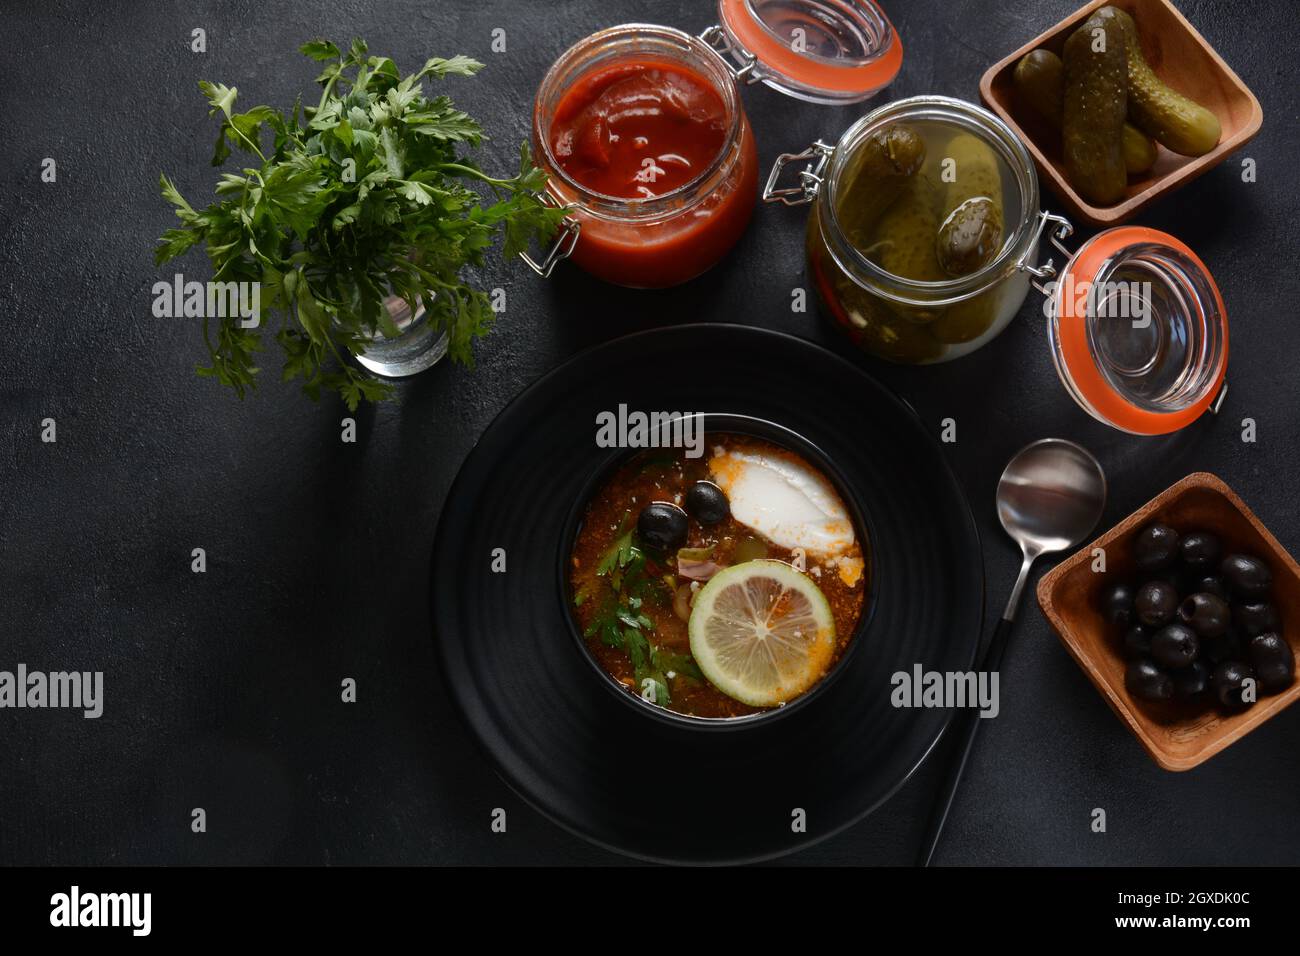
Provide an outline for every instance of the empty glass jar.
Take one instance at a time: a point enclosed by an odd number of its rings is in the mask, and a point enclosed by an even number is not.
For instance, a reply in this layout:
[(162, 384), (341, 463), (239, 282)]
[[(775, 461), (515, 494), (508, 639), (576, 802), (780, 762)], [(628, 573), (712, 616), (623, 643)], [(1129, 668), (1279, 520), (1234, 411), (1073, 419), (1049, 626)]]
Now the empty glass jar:
[[(1226, 394), (1226, 370), (1228, 359), (1228, 321), (1223, 298), (1209, 270), (1196, 254), (1176, 237), (1148, 228), (1131, 226), (1110, 229), (1096, 235), (1072, 254), (1054, 283), (1045, 288), (1052, 355), (1060, 379), (1076, 402), (1096, 419), (1134, 435), (1168, 434), (1192, 423), (1208, 409), (1216, 411)], [(1059, 228), (1055, 240), (1064, 238)]]

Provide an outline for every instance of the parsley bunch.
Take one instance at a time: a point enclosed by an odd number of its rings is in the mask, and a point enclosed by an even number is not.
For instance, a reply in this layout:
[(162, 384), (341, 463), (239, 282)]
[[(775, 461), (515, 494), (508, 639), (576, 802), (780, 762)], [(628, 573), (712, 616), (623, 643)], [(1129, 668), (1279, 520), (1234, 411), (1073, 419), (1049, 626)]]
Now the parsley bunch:
[[(485, 137), (481, 126), (444, 96), (425, 97), (423, 80), (475, 74), (483, 65), (464, 56), (429, 59), (419, 71), (403, 78), (391, 58), (368, 55), (366, 43), (355, 39), (346, 53), (327, 40), (305, 43), (300, 52), (326, 65), (317, 80), (324, 88), (317, 107), (283, 113), (265, 105), (235, 113), (236, 88), (205, 81), (199, 84), (220, 124), (212, 165), (221, 166), (235, 148), (252, 156), (252, 165), (222, 175), (215, 189), (219, 199), (201, 211), (192, 207), (164, 174), (160, 180), (162, 196), (174, 206), (181, 225), (162, 234), (154, 257), (161, 265), (203, 241), (214, 268), (213, 281), (260, 282), (262, 318), (272, 311), (281, 317), (275, 336), (285, 354), (283, 380), (302, 377), (304, 390), (315, 400), (322, 389), (338, 391), (353, 411), (360, 401), (388, 398), (393, 388), (345, 362), (344, 353), (360, 354), (373, 336), (399, 334), (382, 302), (388, 294), (402, 296), (413, 313), (421, 302), (436, 329), (446, 330), (452, 360), (473, 366), (472, 340), (488, 332), (494, 317), (489, 294), (466, 281), (465, 268), (483, 265), (485, 252), (500, 240), (506, 257), (553, 236), (564, 213), (542, 202), (546, 174), (532, 164), (526, 144), (520, 150), (518, 173), (509, 179), (489, 176), (459, 150), (478, 146)], [(267, 323), (243, 329), (237, 316), (203, 321), (210, 365), (197, 370), (244, 394), (255, 382), (254, 356)]]

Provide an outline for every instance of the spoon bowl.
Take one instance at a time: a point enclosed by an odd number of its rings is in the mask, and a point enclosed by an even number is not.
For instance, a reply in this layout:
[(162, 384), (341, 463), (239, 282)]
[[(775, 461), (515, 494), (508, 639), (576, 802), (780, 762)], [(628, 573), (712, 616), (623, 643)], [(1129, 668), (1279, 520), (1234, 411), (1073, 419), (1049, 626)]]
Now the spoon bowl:
[(1022, 449), (1007, 465), (999, 482), (996, 497), (997, 513), (1003, 527), (1012, 538), (1036, 555), (1066, 550), (1082, 542), (1096, 525), (1104, 508), (1107, 490), (1105, 478), (1100, 465), (1090, 453), (1076, 444), (1060, 439), (1044, 439)]
[(1083, 542), (1092, 531), (1104, 510), (1107, 488), (1103, 470), (1093, 455), (1081, 446), (1062, 439), (1049, 438), (1030, 444), (1017, 453), (1006, 466), (997, 488), (996, 505), (999, 519), (1008, 534), (1021, 548), (1023, 560), (1020, 572), (1003, 615), (1003, 622), (1013, 621), (1033, 562), (1043, 554), (1063, 551)]

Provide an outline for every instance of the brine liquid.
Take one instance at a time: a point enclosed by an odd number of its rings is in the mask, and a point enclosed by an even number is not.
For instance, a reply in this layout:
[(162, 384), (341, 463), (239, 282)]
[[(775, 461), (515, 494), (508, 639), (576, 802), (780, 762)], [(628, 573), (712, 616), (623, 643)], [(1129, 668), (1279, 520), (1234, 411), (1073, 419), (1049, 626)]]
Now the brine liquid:
[(879, 54), (888, 35), (888, 25), (875, 9), (864, 7), (855, 0), (750, 0), (750, 4), (757, 18), (782, 41), (792, 43), (801, 52), (829, 59), (854, 60), (868, 60)]

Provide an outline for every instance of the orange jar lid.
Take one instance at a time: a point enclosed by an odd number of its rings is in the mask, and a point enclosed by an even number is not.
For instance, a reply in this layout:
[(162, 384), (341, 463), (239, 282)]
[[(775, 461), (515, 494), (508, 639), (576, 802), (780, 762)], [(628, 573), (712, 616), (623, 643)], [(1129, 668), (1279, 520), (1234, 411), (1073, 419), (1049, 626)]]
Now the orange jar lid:
[(1167, 434), (1193, 423), (1210, 407), (1223, 389), (1228, 358), (1228, 321), (1221, 292), (1203, 261), (1178, 238), (1153, 229), (1133, 226), (1105, 230), (1084, 244), (1061, 272), (1053, 292), (1052, 328), (1058, 372), (1078, 402), (1095, 417), (1130, 433), (1149, 435)]
[(901, 66), (903, 52), (899, 37), (881, 8), (871, 0), (717, 0), (721, 27), (734, 56), (754, 63), (752, 75), (780, 91), (807, 101), (832, 104), (857, 102), (868, 98), (893, 82)]

